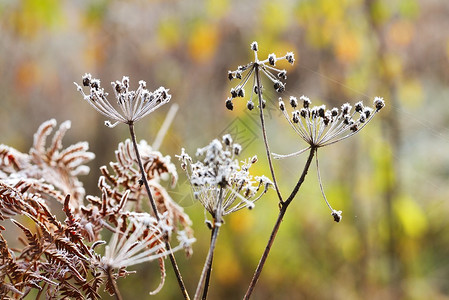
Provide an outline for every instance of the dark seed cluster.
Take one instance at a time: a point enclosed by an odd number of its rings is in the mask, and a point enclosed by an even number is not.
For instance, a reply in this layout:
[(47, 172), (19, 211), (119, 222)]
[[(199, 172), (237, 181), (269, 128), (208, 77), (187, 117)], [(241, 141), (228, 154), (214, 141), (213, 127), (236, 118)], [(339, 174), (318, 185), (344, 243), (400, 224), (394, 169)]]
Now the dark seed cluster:
[(293, 52), (289, 52), (285, 55), (281, 57), (277, 57), (274, 53), (268, 55), (267, 59), (261, 61), (258, 58), (258, 50), (259, 48), (257, 42), (253, 42), (250, 47), (252, 51), (254, 51), (255, 58), (253, 62), (243, 66), (239, 66), (236, 71), (228, 71), (228, 79), (230, 80), (237, 79), (241, 81), (233, 88), (230, 91), (231, 96), (226, 99), (226, 108), (233, 111), (233, 99), (245, 97), (244, 87), (252, 77), (252, 86), (250, 99), (247, 104), (247, 108), (252, 111), (255, 107), (252, 97), (255, 95), (262, 94), (263, 90), (262, 86), (260, 86), (256, 79), (256, 71), (259, 77), (262, 74), (272, 82), (274, 90), (279, 93), (285, 92), (285, 84), (284, 82), (287, 78), (287, 71), (284, 69), (279, 69), (275, 67), (277, 62), (281, 60), (285, 60), (292, 65), (295, 61)]

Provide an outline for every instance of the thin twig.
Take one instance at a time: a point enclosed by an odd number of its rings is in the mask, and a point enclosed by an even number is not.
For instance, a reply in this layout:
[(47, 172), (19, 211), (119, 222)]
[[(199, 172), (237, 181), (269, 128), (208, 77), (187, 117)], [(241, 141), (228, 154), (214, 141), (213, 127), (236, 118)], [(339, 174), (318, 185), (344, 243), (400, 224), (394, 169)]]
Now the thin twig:
[[(134, 129), (134, 123), (128, 123), (133, 144), (136, 154), (138, 162), (142, 177), (142, 180), (145, 186), (150, 202), (150, 204), (153, 210), (156, 220), (159, 221), (160, 219), (157, 208), (148, 183), (143, 166), (138, 148), (138, 146)], [(189, 300), (190, 298), (184, 283), (178, 266), (174, 255), (167, 237), (166, 236), (165, 247), (169, 254), (168, 254), (174, 271), (178, 282), (178, 284), (184, 297), (184, 299)]]
[(169, 128), (174, 119), (179, 108), (179, 104), (174, 104), (170, 106), (170, 109), (166, 116), (166, 117), (158, 132), (154, 141), (152, 145), (152, 149), (156, 151), (158, 150)]
[(209, 251), (206, 259), (200, 279), (197, 288), (194, 299), (199, 300), (202, 291), (202, 295), (201, 299), (206, 299), (207, 294), (209, 286), (208, 284), (210, 280), (206, 280), (210, 275), (215, 247), (218, 235), (219, 229), (221, 224), (219, 222), (218, 226), (215, 222), (213, 229)]
[(316, 150), (315, 148), (310, 148), (309, 156), (307, 160), (301, 175), (295, 187), (290, 195), (285, 202), (281, 202), (280, 211), (278, 217), (272, 231), (266, 247), (263, 253), (247, 291), (244, 297), (245, 300), (249, 299), (261, 274), (263, 268), (277, 234), (278, 231), (283, 219), (289, 205), (296, 195), (304, 180), (312, 161), (314, 155)]
[(256, 63), (255, 68), (255, 74), (257, 87), (257, 91), (259, 103), (260, 115), (261, 124), (263, 136), (265, 148), (269, 166), (272, 177), (273, 183), (277, 193), (280, 203), (284, 202), (283, 201), (282, 196), (279, 189), (275, 175), (274, 168), (272, 163), (271, 154), (269, 146), (267, 137), (265, 124), (263, 112), (263, 107), (262, 94), (261, 96), (262, 90), (260, 81), (259, 68), (259, 67)]
[(209, 279), (211, 271), (214, 252), (219, 230), (222, 224), (222, 208), (223, 188), (220, 188), (218, 205), (215, 213), (210, 245), (208, 253), (197, 287), (194, 298), (195, 300), (199, 300), (200, 296), (201, 290), (203, 290), (202, 299), (206, 299), (207, 294), (209, 286)]
[[(213, 257), (212, 255), (211, 262), (211, 266), (208, 268), (205, 281), (205, 287), (203, 292), (202, 299), (203, 300), (207, 299), (208, 288), (210, 284), (210, 279), (212, 267), (213, 261)], [(211, 242), (209, 243), (212, 243), (212, 240), (215, 232), (213, 229), (211, 232)]]

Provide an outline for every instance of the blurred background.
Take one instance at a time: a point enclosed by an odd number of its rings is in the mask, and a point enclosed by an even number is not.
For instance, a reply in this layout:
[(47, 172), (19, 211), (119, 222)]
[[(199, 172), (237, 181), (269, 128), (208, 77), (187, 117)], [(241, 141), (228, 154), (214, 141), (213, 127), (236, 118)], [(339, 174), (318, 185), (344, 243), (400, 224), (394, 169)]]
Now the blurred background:
[[(245, 100), (236, 100), (233, 112), (226, 110), (224, 103), (234, 82), (228, 82), (227, 71), (254, 59), (248, 45), (258, 40), (261, 58), (273, 52), (280, 56), (292, 50), (297, 58), (294, 66), (285, 65), (288, 75), (285, 97), (307, 95), (313, 103), (340, 107), (342, 103), (361, 101), (371, 105), (374, 96), (384, 97), (387, 107), (358, 135), (320, 151), (321, 174), (327, 197), (336, 210), (343, 210), (343, 221), (338, 224), (333, 221), (320, 193), (316, 170), (312, 167), (298, 196), (290, 206), (254, 295), (254, 299), (449, 299), (449, 8), (447, 0), (326, 0), (304, 1), (170, 0), (166, 1), (46, 0), (0, 0), (0, 142), (27, 153), (32, 143), (33, 134), (43, 121), (54, 117), (59, 122), (72, 120), (72, 130), (65, 136), (65, 146), (85, 139), (98, 157), (90, 163), (91, 174), (82, 178), (89, 194), (99, 195), (97, 188), (98, 168), (113, 159), (118, 142), (128, 138), (126, 125), (110, 129), (103, 125), (105, 119), (84, 102), (74, 85), (86, 71), (101, 79), (105, 88), (109, 89), (109, 82), (129, 75), (134, 88), (140, 79), (146, 80), (151, 90), (164, 85), (173, 95), (171, 102), (137, 124), (137, 135), (151, 144), (171, 106), (176, 103), (180, 108), (159, 150), (177, 163), (180, 176), (178, 186), (169, 193), (193, 219), (196, 239), (193, 258), (187, 259), (179, 252), (177, 257), (188, 288), (193, 294), (207, 253), (210, 234), (205, 226), (203, 208), (192, 200), (189, 185), (174, 156), (184, 147), (190, 154), (229, 131), (245, 148), (241, 157), (260, 156), (253, 172), (268, 175), (257, 111), (248, 112)], [(241, 211), (228, 217), (219, 236), (211, 282), (210, 299), (240, 299), (245, 292), (278, 213), (276, 193), (271, 191), (250, 211)], [(124, 299), (180, 299), (180, 293), (170, 266), (166, 284), (158, 296), (147, 295), (159, 284), (158, 264), (145, 264), (134, 268), (138, 273), (118, 281)], [(267, 89), (265, 96), (268, 102), (267, 119), (272, 152), (284, 154), (294, 152), (305, 146), (276, 108), (278, 95)], [(300, 175), (306, 156), (274, 162), (283, 195), (288, 194)]]

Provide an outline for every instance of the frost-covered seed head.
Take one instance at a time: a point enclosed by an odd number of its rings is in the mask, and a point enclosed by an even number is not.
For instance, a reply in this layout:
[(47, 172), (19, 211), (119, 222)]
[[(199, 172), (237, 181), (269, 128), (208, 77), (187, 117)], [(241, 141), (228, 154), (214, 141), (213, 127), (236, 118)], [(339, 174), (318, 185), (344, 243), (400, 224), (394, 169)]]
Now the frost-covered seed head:
[(355, 111), (359, 113), (361, 113), (363, 110), (364, 109), (363, 102), (359, 101), (361, 102), (357, 102), (355, 105)]
[(254, 109), (255, 105), (254, 104), (250, 99), (247, 103), (247, 107), (249, 111), (250, 109), (250, 111)]
[(294, 108), (296, 108), (298, 106), (298, 102), (296, 97), (292, 96), (290, 96), (290, 105)]
[(345, 116), (349, 114), (352, 108), (352, 106), (348, 103), (344, 103), (346, 104), (343, 104), (341, 108), (343, 116)]
[(294, 57), (294, 53), (292, 52), (288, 52), (285, 57), (288, 62), (293, 65), (295, 60)]
[[(280, 80), (286, 80), (287, 76), (287, 71), (284, 69), (277, 69), (275, 66), (278, 61), (285, 60), (290, 63), (294, 63), (294, 57), (292, 52), (287, 53), (286, 56), (278, 57), (273, 53), (269, 54), (266, 60), (260, 60), (258, 57), (258, 46), (256, 42), (253, 42), (250, 47), (254, 52), (255, 57), (254, 61), (242, 66), (238, 66), (237, 71), (228, 71), (228, 79), (231, 80), (235, 78), (242, 80), (235, 87), (230, 90), (232, 100), (233, 99), (239, 97), (245, 97), (244, 88), (248, 82), (254, 82), (250, 99), (251, 101), (254, 94), (262, 94), (263, 90), (259, 80), (256, 83), (255, 74), (264, 75), (271, 81), (276, 92), (281, 93), (285, 91), (285, 83)], [(227, 100), (226, 105), (228, 109), (231, 106)], [(249, 79), (253, 77), (254, 80)]]
[(255, 41), (251, 43), (251, 50), (256, 51), (258, 51), (258, 43)]
[(226, 107), (227, 109), (232, 111), (233, 109), (233, 104), (231, 98), (228, 98), (226, 101)]
[(374, 106), (376, 109), (378, 111), (384, 107), (385, 106), (385, 102), (384, 102), (383, 98), (379, 97), (375, 97), (374, 102)]
[(342, 211), (339, 211), (333, 210), (331, 215), (333, 216), (335, 222), (337, 222), (337, 223), (341, 221), (342, 219)]
[(274, 53), (270, 53), (272, 54), (269, 54), (268, 59), (269, 64), (273, 66), (275, 66), (276, 58), (275, 54)]
[(308, 108), (309, 108), (311, 104), (311, 100), (307, 97), (303, 95), (303, 96), (300, 97), (300, 100), (303, 100), (303, 107), (307, 109)]
[(231, 145), (233, 141), (232, 142), (232, 138), (230, 134), (227, 134), (223, 136), (222, 141), (223, 139), (223, 144), (227, 145), (225, 146), (229, 146)]
[(279, 102), (279, 107), (281, 111), (284, 111), (285, 109), (285, 105), (283, 101), (281, 99)]

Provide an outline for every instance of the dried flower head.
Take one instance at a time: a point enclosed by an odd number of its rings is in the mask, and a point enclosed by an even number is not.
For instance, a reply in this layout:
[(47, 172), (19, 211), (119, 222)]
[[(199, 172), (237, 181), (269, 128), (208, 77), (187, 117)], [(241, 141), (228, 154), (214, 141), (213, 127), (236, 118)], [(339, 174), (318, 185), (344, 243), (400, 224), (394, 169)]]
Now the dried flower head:
[(75, 83), (79, 92), (82, 94), (84, 99), (99, 112), (115, 122), (106, 121), (105, 124), (109, 127), (114, 127), (119, 123), (132, 124), (149, 114), (164, 104), (169, 103), (171, 96), (166, 88), (160, 87), (152, 92), (147, 90), (145, 81), (139, 81), (139, 86), (137, 90), (129, 90), (129, 77), (124, 76), (122, 81), (111, 82), (118, 105), (122, 110), (122, 114), (117, 111), (110, 103), (107, 99), (108, 95), (100, 85), (100, 80), (92, 78), (91, 74), (86, 73), (82, 79), (82, 85), (86, 87), (90, 88), (89, 94), (84, 94), (83, 87)]
[(233, 110), (233, 99), (239, 97), (245, 97), (245, 92), (244, 88), (252, 75), (253, 80), (250, 99), (247, 104), (247, 108), (251, 111), (254, 107), (254, 104), (252, 100), (254, 94), (262, 93), (263, 91), (262, 87), (257, 82), (256, 77), (260, 70), (270, 81), (271, 81), (276, 92), (281, 93), (285, 91), (285, 84), (284, 82), (287, 78), (287, 71), (284, 69), (279, 69), (275, 67), (277, 62), (281, 60), (285, 60), (292, 65), (295, 61), (293, 52), (288, 52), (285, 56), (278, 57), (273, 53), (268, 55), (268, 59), (262, 60), (258, 60), (258, 46), (257, 42), (253, 42), (250, 47), (254, 54), (255, 57), (254, 61), (243, 66), (239, 66), (236, 71), (228, 71), (228, 76), (229, 80), (238, 79), (240, 80), (239, 84), (230, 90), (231, 96), (226, 101), (226, 106), (229, 110)]
[(290, 104), (294, 110), (289, 117), (284, 101), (280, 97), (279, 102), (279, 107), (287, 120), (295, 131), (309, 146), (297, 152), (286, 155), (273, 154), (274, 158), (280, 159), (298, 155), (310, 149), (316, 152), (316, 163), (318, 179), (322, 195), (327, 205), (331, 211), (332, 216), (336, 222), (340, 222), (342, 218), (342, 211), (338, 211), (333, 209), (326, 197), (321, 180), (317, 149), (321, 147), (327, 146), (348, 138), (359, 132), (365, 126), (370, 122), (377, 112), (385, 106), (383, 99), (379, 97), (375, 97), (373, 104), (373, 108), (364, 106), (362, 102), (357, 102), (354, 106), (354, 111), (352, 111), (352, 106), (348, 103), (343, 104), (340, 110), (338, 108), (326, 109), (325, 105), (311, 107), (311, 100), (307, 97), (301, 95), (299, 103), (302, 103), (302, 108), (298, 109), (298, 101), (296, 97), (290, 97)]
[[(326, 109), (325, 105), (311, 107), (311, 100), (305, 96), (301, 96), (299, 103), (295, 97), (290, 97), (290, 104), (294, 110), (289, 115), (284, 101), (280, 98), (279, 101), (279, 107), (285, 117), (295, 132), (310, 146), (306, 148), (294, 153), (286, 155), (273, 154), (275, 158), (283, 158), (298, 155), (311, 148), (319, 148), (333, 144), (350, 137), (357, 133), (370, 122), (377, 112), (385, 106), (383, 99), (379, 97), (375, 97), (373, 104), (373, 108), (364, 106), (362, 102), (359, 102), (354, 105), (354, 111), (352, 111), (352, 106), (348, 103), (343, 104), (340, 110), (338, 108)], [(303, 104), (301, 108), (298, 108), (298, 104)]]
[[(168, 225), (166, 218), (162, 218), (158, 221), (153, 217), (146, 213), (127, 212), (126, 217), (128, 224), (120, 217), (115, 231), (105, 250), (105, 254), (101, 260), (104, 265), (119, 269), (126, 267), (168, 256), (168, 252), (165, 248), (165, 237), (171, 235), (172, 231), (172, 227)], [(189, 246), (196, 240), (193, 238), (188, 238), (182, 231), (178, 231), (178, 237), (179, 245), (173, 248), (172, 251), (176, 251)]]
[(242, 149), (240, 144), (234, 143), (229, 133), (223, 137), (221, 142), (216, 139), (211, 142), (208, 146), (198, 149), (196, 155), (200, 160), (194, 163), (189, 155), (182, 148), (182, 153), (178, 157), (182, 163), (182, 167), (186, 172), (194, 191), (194, 195), (211, 215), (215, 220), (220, 221), (223, 216), (231, 213), (246, 207), (250, 209), (254, 207), (254, 202), (258, 200), (268, 189), (272, 183), (266, 176), (259, 176), (253, 177), (249, 172), (251, 165), (257, 162), (257, 157), (255, 156), (240, 164), (236, 158), (241, 153)]
[[(172, 228), (167, 222), (166, 214), (158, 221), (153, 217), (146, 213), (128, 212), (118, 219), (118, 223), (109, 243), (105, 246), (105, 254), (100, 260), (100, 264), (105, 270), (116, 269), (123, 273), (127, 267), (158, 259), (166, 258), (169, 254), (182, 249), (190, 248), (195, 239), (187, 237), (184, 231), (177, 231), (178, 245), (169, 251), (165, 247), (166, 238), (172, 234)], [(159, 292), (163, 285), (165, 277), (164, 267), (162, 262), (161, 282), (155, 291), (150, 293), (153, 294)]]

